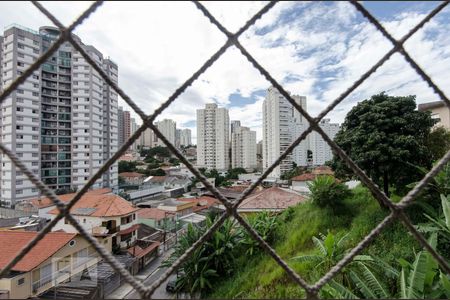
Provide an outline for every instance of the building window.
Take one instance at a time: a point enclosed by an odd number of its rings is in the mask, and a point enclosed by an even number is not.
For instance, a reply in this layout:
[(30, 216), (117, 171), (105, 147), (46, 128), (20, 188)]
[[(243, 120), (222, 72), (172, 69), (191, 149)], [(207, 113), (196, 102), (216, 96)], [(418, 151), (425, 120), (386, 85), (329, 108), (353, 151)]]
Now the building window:
[(19, 280), (18, 278), (17, 285), (19, 285), (19, 286), (23, 284), (24, 284), (25, 280), (25, 278), (20, 278)]

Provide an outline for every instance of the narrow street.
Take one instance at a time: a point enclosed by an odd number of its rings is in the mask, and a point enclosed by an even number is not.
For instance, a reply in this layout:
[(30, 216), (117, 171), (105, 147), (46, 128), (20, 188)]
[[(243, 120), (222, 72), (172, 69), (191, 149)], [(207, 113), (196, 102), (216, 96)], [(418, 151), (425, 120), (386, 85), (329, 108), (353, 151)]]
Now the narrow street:
[[(152, 297), (152, 298), (157, 299), (175, 299), (176, 297), (176, 293), (170, 293), (166, 292), (166, 286), (168, 281), (176, 279), (176, 275), (172, 275), (156, 289)], [(161, 275), (165, 272), (167, 268), (158, 268), (152, 275), (143, 281), (143, 282), (145, 286), (149, 286), (155, 281), (160, 278)], [(140, 294), (133, 290), (127, 295), (126, 295), (125, 299), (136, 299), (140, 298)]]

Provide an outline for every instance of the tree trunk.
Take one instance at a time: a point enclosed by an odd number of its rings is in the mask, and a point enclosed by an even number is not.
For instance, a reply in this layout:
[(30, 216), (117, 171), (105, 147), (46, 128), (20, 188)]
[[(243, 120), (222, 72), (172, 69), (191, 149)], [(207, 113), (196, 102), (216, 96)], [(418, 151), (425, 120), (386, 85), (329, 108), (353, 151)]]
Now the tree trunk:
[(390, 197), (389, 190), (389, 184), (388, 175), (387, 171), (384, 171), (383, 176), (383, 184), (384, 192), (388, 198)]

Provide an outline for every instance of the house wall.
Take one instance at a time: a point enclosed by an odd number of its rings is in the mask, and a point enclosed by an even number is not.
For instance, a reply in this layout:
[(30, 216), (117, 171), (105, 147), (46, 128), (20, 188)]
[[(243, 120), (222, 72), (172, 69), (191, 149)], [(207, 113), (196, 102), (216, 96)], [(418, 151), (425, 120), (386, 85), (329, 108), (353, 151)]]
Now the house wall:
[(291, 188), (291, 189), (296, 191), (301, 192), (309, 193), (309, 189), (307, 183), (309, 182), (305, 181), (292, 181)]
[[(95, 254), (94, 250), (82, 236), (77, 236), (73, 239), (76, 243), (72, 246), (67, 244), (48, 259), (31, 271), (11, 278), (4, 278), (0, 279), (0, 289), (9, 291), (9, 298), (14, 299), (25, 299), (42, 293), (54, 286), (55, 282), (60, 283), (81, 272), (87, 267), (97, 264), (101, 259), (99, 256), (94, 258), (79, 266), (75, 266), (74, 254), (83, 249), (88, 248), (88, 254)], [(33, 283), (40, 281), (40, 269), (48, 264), (52, 264), (52, 280), (48, 283), (33, 291)], [(57, 270), (59, 270), (68, 266), (71, 266), (67, 269), (68, 273), (61, 273), (55, 279)], [(22, 285), (18, 285), (18, 280), (22, 278), (26, 279)]]
[[(0, 279), (0, 290), (9, 290), (9, 299), (25, 299), (31, 296), (31, 272), (26, 273), (18, 275), (14, 277), (10, 278), (4, 278)], [(18, 285), (18, 280), (22, 278), (26, 279), (22, 285)]]

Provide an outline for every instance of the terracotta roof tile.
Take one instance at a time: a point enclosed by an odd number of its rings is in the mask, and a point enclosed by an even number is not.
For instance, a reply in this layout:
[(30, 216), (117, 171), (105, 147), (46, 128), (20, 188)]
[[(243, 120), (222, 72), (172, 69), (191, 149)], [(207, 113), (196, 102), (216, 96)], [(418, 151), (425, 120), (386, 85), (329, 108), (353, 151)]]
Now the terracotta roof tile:
[(312, 170), (312, 173), (318, 175), (334, 175), (334, 173), (332, 169), (330, 167), (326, 166), (319, 166)]
[[(70, 213), (74, 215), (83, 215), (97, 217), (105, 217), (120, 216), (129, 214), (138, 210), (138, 208), (135, 208), (131, 203), (119, 196), (114, 194), (99, 195), (91, 194), (86, 194), (81, 197), (79, 201), (71, 208)], [(52, 214), (58, 214), (59, 210), (55, 208), (48, 213)]]
[(245, 199), (239, 206), (239, 208), (244, 209), (268, 209), (266, 210), (275, 209), (284, 209), (302, 202), (306, 201), (306, 198), (290, 190), (282, 189), (278, 187), (271, 187)]
[(149, 180), (152, 182), (156, 182), (161, 183), (165, 182), (166, 178), (166, 176), (151, 176), (153, 177)]
[(156, 208), (142, 208), (137, 212), (138, 218), (145, 219), (153, 219), (157, 221), (164, 219), (166, 215), (164, 210), (163, 210)]
[[(18, 271), (27, 272), (35, 268), (45, 261), (70, 241), (76, 237), (77, 233), (53, 232), (48, 232), (19, 262), (11, 270)], [(39, 232), (23, 231), (0, 231), (0, 269), (4, 267), (16, 256), (18, 252), (32, 240)]]
[(123, 177), (129, 177), (127, 178), (134, 177), (132, 178), (136, 177), (141, 178), (139, 177), (143, 177), (146, 175), (136, 172), (123, 172), (118, 174), (120, 175), (118, 176)]
[(127, 250), (128, 252), (129, 253), (134, 256), (140, 258), (146, 255), (152, 251), (153, 250), (160, 246), (160, 242), (158, 242), (156, 241), (146, 248), (142, 248), (138, 245), (132, 247)]
[(316, 175), (311, 173), (307, 173), (291, 178), (291, 181), (313, 181), (315, 179)]
[[(52, 206), (54, 205), (53, 201), (46, 197), (43, 197), (39, 198), (34, 198), (29, 200), (25, 200), (25, 201), (29, 201), (32, 205), (38, 208), (43, 208), (47, 207)], [(99, 195), (111, 193), (113, 191), (109, 188), (100, 188), (102, 189), (97, 189), (86, 192), (85, 196), (86, 195)], [(68, 202), (77, 194), (75, 193), (67, 193), (69, 194), (57, 195), (57, 197), (63, 202)]]

